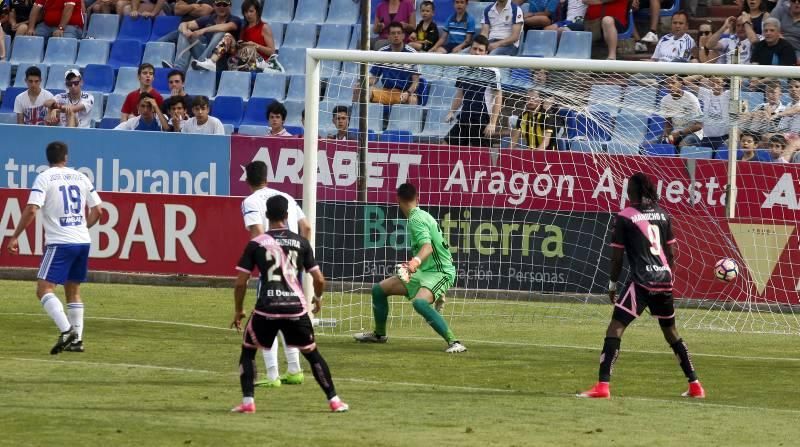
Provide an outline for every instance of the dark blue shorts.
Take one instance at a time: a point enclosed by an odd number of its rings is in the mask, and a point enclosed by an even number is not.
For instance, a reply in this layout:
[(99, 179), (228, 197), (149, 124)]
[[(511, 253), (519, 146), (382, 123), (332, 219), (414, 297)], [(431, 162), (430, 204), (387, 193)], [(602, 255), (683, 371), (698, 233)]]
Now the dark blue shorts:
[(88, 260), (90, 248), (90, 244), (56, 244), (52, 245), (47, 245), (40, 266), (37, 278), (56, 284), (63, 284), (68, 281), (71, 282), (85, 282), (87, 278), (88, 268)]

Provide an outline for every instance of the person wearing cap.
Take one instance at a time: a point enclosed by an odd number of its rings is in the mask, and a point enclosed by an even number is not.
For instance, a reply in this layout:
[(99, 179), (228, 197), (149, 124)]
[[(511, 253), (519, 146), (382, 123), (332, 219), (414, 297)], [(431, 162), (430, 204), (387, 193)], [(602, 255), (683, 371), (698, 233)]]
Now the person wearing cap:
[(50, 112), (48, 120), (49, 123), (59, 125), (63, 127), (74, 127), (87, 128), (91, 127), (91, 120), (90, 116), (94, 103), (94, 98), (92, 95), (82, 91), (82, 87), (83, 83), (81, 73), (75, 68), (65, 71), (65, 80), (66, 92), (57, 94), (53, 99), (47, 101), (46, 105), (50, 108)]
[(237, 38), (242, 25), (242, 20), (238, 17), (231, 15), (231, 0), (215, 0), (213, 13), (209, 16), (179, 24), (175, 62), (171, 64), (167, 61), (162, 61), (162, 65), (169, 68), (177, 68), (185, 73), (192, 57), (196, 59), (203, 60), (210, 57), (215, 49), (226, 33), (230, 33)]

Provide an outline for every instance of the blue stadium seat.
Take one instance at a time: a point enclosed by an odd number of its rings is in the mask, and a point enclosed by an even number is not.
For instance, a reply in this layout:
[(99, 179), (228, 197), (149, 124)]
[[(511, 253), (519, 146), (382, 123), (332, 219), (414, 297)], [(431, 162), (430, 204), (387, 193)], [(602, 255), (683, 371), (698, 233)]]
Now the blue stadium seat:
[(114, 87), (113, 92), (117, 94), (126, 94), (134, 90), (139, 88), (138, 71), (138, 67), (122, 67), (117, 71), (116, 81)]
[(317, 38), (317, 25), (310, 23), (300, 23), (294, 22), (287, 25), (281, 48), (284, 49), (288, 47), (297, 48), (313, 48), (316, 46)]
[(142, 63), (149, 63), (157, 67), (162, 67), (161, 61), (164, 60), (172, 64), (175, 53), (175, 44), (170, 42), (148, 42), (145, 47), (142, 59)]
[(646, 142), (655, 143), (659, 141), (664, 132), (666, 124), (666, 120), (662, 117), (658, 115), (649, 115), (647, 123), (647, 133), (645, 134), (644, 141)]
[(616, 141), (636, 146), (638, 151), (638, 146), (645, 138), (647, 131), (647, 124), (648, 120), (646, 115), (635, 114), (625, 110), (616, 115), (614, 129), (612, 133), (614, 142)]
[(258, 97), (252, 97), (248, 102), (241, 124), (265, 126), (269, 123), (266, 116), (266, 110), (269, 104), (276, 100), (274, 98)]
[(268, 126), (264, 125), (246, 124), (241, 124), (238, 130), (238, 135), (259, 136), (263, 136), (267, 134), (268, 130)]
[(386, 130), (389, 131), (408, 131), (413, 134), (417, 134), (421, 133), (423, 124), (422, 117), (423, 107), (416, 105), (410, 105), (398, 104), (391, 107), (388, 124)]
[[(384, 121), (385, 107), (381, 104), (369, 103), (367, 111), (368, 115), (367, 120), (367, 128), (376, 132), (382, 132), (384, 129)], [(358, 112), (354, 111), (353, 115), (357, 118)], [(351, 123), (355, 122), (351, 118)]]
[(16, 118), (16, 114), (14, 113), (0, 113), (0, 124), (15, 124), (17, 123)]
[(11, 38), (9, 34), (4, 34), (4, 41), (6, 52), (7, 60), (10, 55), (12, 44)]
[(590, 110), (595, 111), (606, 111), (615, 116), (619, 111), (619, 106), (621, 99), (622, 87), (618, 85), (598, 84), (593, 84), (590, 89), (589, 100), (588, 102)]
[(51, 37), (47, 42), (47, 46), (44, 58), (44, 62), (48, 64), (74, 64), (77, 55), (78, 45), (78, 40), (73, 38), (59, 38)]
[(167, 34), (177, 29), (181, 21), (181, 16), (171, 16), (163, 15), (161, 16), (157, 16), (153, 22), (152, 30), (148, 40), (155, 41)]
[(92, 95), (94, 99), (94, 103), (90, 118), (95, 124), (101, 121), (103, 117), (104, 108), (105, 100), (105, 96), (100, 92), (86, 92), (91, 95)]
[[(493, 4), (488, 2), (482, 2), (472, 1), (467, 3), (467, 13), (474, 18), (476, 26), (478, 32), (480, 31), (479, 26), (480, 28), (481, 21), (485, 8)], [(447, 17), (441, 22), (436, 22), (443, 24)]]
[(232, 0), (231, 5), (231, 15), (233, 15), (241, 18), (244, 19), (244, 17), (241, 10), (242, 6), (243, 0)]
[(286, 126), (302, 126), (301, 115), (305, 107), (305, 101), (285, 101), (284, 104), (287, 109), (287, 117), (285, 123)]
[(251, 97), (272, 98), (282, 102), (285, 98), (286, 92), (286, 76), (282, 74), (266, 73), (257, 73), (255, 79), (255, 83)]
[[(42, 86), (46, 85), (48, 76), (48, 67), (46, 64), (42, 63), (33, 64), (29, 63), (22, 63), (17, 68), (17, 72), (13, 86), (16, 87), (27, 87), (25, 80), (25, 72), (29, 67), (33, 66), (37, 66), (41, 71), (42, 76), (41, 81)], [(62, 87), (63, 89), (63, 82)]]
[(17, 36), (14, 40), (9, 62), (15, 65), (23, 63), (32, 63), (37, 64), (43, 61), (42, 60), (44, 51), (44, 38), (37, 36)]
[(250, 91), (251, 73), (247, 72), (231, 71), (224, 71), (221, 76), (217, 93), (218, 96), (235, 96), (247, 100), (250, 96)]
[(135, 19), (128, 16), (124, 16), (116, 40), (132, 40), (144, 43), (148, 41), (152, 31), (152, 20), (147, 18), (137, 18)]
[(285, 130), (293, 136), (303, 136), (304, 134), (304, 128), (301, 126), (297, 126), (285, 125)]
[(80, 66), (84, 67), (89, 64), (103, 64), (107, 63), (110, 50), (110, 42), (105, 40), (85, 39), (80, 41), (78, 53), (75, 63)]
[(359, 26), (355, 26), (352, 32), (349, 44), (347, 49), (360, 49), (361, 30)]
[(412, 133), (408, 131), (400, 130), (387, 130), (380, 135), (379, 140), (383, 142), (402, 143), (412, 143)]
[(356, 77), (360, 75), (359, 74), (360, 67), (357, 63), (353, 62), (342, 62), (341, 71), (341, 75), (344, 76)]
[(640, 155), (640, 146), (637, 144), (631, 144), (615, 141), (610, 142), (606, 143), (606, 149), (608, 154), (615, 155)]
[(610, 132), (613, 127), (613, 121), (609, 112), (599, 111), (587, 113), (581, 113), (575, 114), (575, 124), (574, 135), (568, 135), (572, 138), (584, 138), (589, 141), (610, 141)]
[(266, 22), (271, 24), (274, 23), (287, 23), (291, 22), (294, 16), (294, 1), (278, 0), (265, 0), (262, 11), (262, 19)]
[(118, 113), (116, 117), (104, 117), (100, 122), (97, 127), (101, 129), (114, 129), (120, 122), (120, 118)]
[(219, 119), (224, 124), (230, 124), (235, 128), (237, 128), (241, 122), (244, 108), (244, 102), (242, 98), (237, 96), (217, 96), (214, 100), (213, 106), (211, 111), (211, 115)]
[(772, 162), (772, 158), (769, 150), (765, 149), (758, 149), (760, 150), (756, 150), (756, 160), (761, 161), (768, 162)]
[(305, 82), (306, 76), (294, 75), (289, 78), (289, 84), (288, 91), (286, 97), (287, 100), (294, 100), (301, 101), (305, 99)]
[(45, 89), (51, 92), (58, 89), (65, 89), (65, 74), (68, 69), (78, 68), (77, 65), (71, 64), (53, 64), (49, 66), (48, 76), (45, 84), (43, 83)]
[(703, 159), (711, 159), (714, 152), (712, 148), (708, 147), (703, 147), (685, 146), (681, 148), (680, 155), (682, 158)]
[(271, 28), (272, 28), (274, 44), (276, 49), (279, 49), (282, 45), (285, 27), (283, 23), (270, 23)]
[(87, 32), (87, 38), (111, 41), (116, 40), (119, 28), (119, 16), (116, 14), (92, 14)]
[(21, 93), (28, 89), (24, 87), (8, 87), (3, 93), (2, 98), (2, 102), (0, 105), (0, 113), (13, 113), (14, 105), (15, 98)]
[(430, 99), (427, 106), (434, 107), (449, 107), (455, 94), (456, 89), (453, 81), (449, 80), (443, 80), (441, 81), (431, 81), (429, 84), (429, 95)]
[[(343, 24), (350, 25), (355, 24), (359, 21), (360, 5), (358, 0), (332, 0), (329, 7), (327, 17), (325, 22), (333, 24)], [(436, 10), (437, 16), (439, 12), (439, 7), (437, 4)], [(436, 21), (439, 23), (444, 23), (442, 22)]]
[(352, 27), (350, 25), (324, 24), (320, 28), (319, 38), (317, 48), (332, 49), (347, 49), (350, 39)]
[(138, 67), (141, 62), (143, 47), (141, 42), (134, 40), (115, 40), (112, 45), (109, 59), (107, 63), (116, 69), (125, 66), (133, 66)]
[(112, 67), (108, 65), (94, 64), (88, 64), (83, 72), (84, 84), (83, 89), (87, 91), (95, 91), (105, 93), (110, 93), (112, 90), (115, 82), (114, 71)]
[(298, 0), (293, 22), (298, 23), (308, 23), (319, 24), (325, 22), (326, 15), (328, 8), (328, 0)]
[(592, 37), (592, 33), (590, 32), (571, 31), (571, 32), (562, 33), (557, 53), (554, 57), (561, 58), (584, 59), (591, 59)]
[(601, 142), (595, 141), (576, 140), (569, 142), (569, 147), (571, 151), (579, 152), (592, 153), (600, 153), (605, 152), (604, 146)]
[(442, 137), (448, 134), (454, 123), (445, 121), (445, 119), (449, 111), (449, 108), (433, 108), (428, 110), (424, 126), (420, 135), (430, 137)]
[(301, 74), (305, 74), (305, 58), (306, 48), (282, 48), (280, 52), (279, 59), (280, 62), (283, 66), (287, 75)]
[(674, 145), (666, 144), (653, 144), (647, 143), (642, 145), (642, 150), (645, 155), (668, 156), (674, 156), (676, 153), (676, 149)]
[(556, 53), (558, 38), (558, 32), (549, 30), (529, 30), (526, 34), (524, 44), (521, 49), (521, 55), (531, 57), (553, 57)]
[(654, 109), (656, 105), (656, 101), (657, 89), (654, 87), (647, 87), (635, 85), (625, 87), (623, 91), (622, 102), (622, 109), (632, 112), (636, 112), (644, 114), (651, 113)]
[(353, 95), (353, 91), (356, 81), (356, 79), (350, 76), (340, 76), (338, 77), (333, 77), (329, 78), (325, 92), (324, 99), (328, 101), (337, 102), (343, 102), (348, 104), (352, 102)]
[(320, 67), (320, 78), (326, 79), (340, 75), (341, 66), (341, 62), (337, 61), (326, 60), (322, 60)]
[(232, 135), (236, 129), (235, 128), (232, 124), (226, 123), (224, 123), (223, 126), (224, 130), (224, 134), (228, 136)]
[(188, 94), (193, 96), (202, 95), (210, 98), (215, 96), (216, 73), (212, 72), (196, 70), (191, 69), (187, 71), (186, 76), (185, 89)]
[(4, 61), (0, 61), (0, 90), (4, 90), (10, 85), (11, 81), (11, 71), (12, 65), (8, 62)]
[(103, 118), (114, 118), (119, 120), (121, 116), (121, 109), (126, 98), (126, 95), (118, 94), (111, 94), (107, 96), (106, 106), (104, 111)]
[(156, 66), (154, 75), (153, 86), (161, 95), (165, 98), (170, 95), (170, 90), (168, 80), (168, 73), (174, 69), (161, 67)]

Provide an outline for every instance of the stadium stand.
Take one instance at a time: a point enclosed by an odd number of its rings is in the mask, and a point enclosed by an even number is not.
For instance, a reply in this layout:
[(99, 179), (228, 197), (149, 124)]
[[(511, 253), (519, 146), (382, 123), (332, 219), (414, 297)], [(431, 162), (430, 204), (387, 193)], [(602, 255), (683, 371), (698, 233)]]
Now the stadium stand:
[(78, 40), (73, 38), (59, 38), (53, 37), (48, 40), (45, 54), (43, 62), (47, 64), (74, 64), (77, 56), (78, 46)]
[(92, 14), (90, 20), (86, 37), (93, 39), (112, 41), (116, 39), (119, 29), (119, 16), (116, 14)]

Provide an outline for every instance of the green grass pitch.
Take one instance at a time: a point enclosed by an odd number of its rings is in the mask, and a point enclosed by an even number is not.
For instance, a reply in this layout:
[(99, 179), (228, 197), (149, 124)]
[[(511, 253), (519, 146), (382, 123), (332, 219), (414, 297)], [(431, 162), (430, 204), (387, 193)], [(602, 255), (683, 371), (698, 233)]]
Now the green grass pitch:
[[(653, 321), (638, 321), (626, 332), (612, 382), (612, 401), (588, 401), (574, 398), (574, 392), (589, 388), (596, 379), (598, 357), (606, 322), (543, 318), (508, 324), (477, 317), (455, 318), (453, 327), (470, 352), (447, 356), (444, 342), (418, 320), (412, 325), (390, 331), (390, 342), (384, 345), (359, 345), (346, 333), (318, 336), (320, 351), (329, 363), (340, 396), (351, 405), (350, 413), (329, 414), (324, 397), (306, 367), (306, 384), (256, 392), (257, 414), (233, 415), (227, 411), (241, 400), (237, 370), (240, 337), (227, 327), (232, 315), (232, 292), (228, 289), (184, 288), (88, 284), (81, 291), (86, 304), (85, 353), (48, 354), (57, 332), (35, 298), (33, 282), (0, 281), (0, 446), (210, 446), (250, 444), (284, 446), (533, 446), (556, 445), (731, 446), (736, 445), (791, 446), (800, 438), (800, 351), (797, 336), (682, 330), (708, 395), (704, 401), (690, 401), (679, 397), (687, 385), (676, 362)], [(410, 309), (394, 304), (391, 312), (409, 314)], [(678, 310), (678, 319), (688, 317), (692, 310)]]

